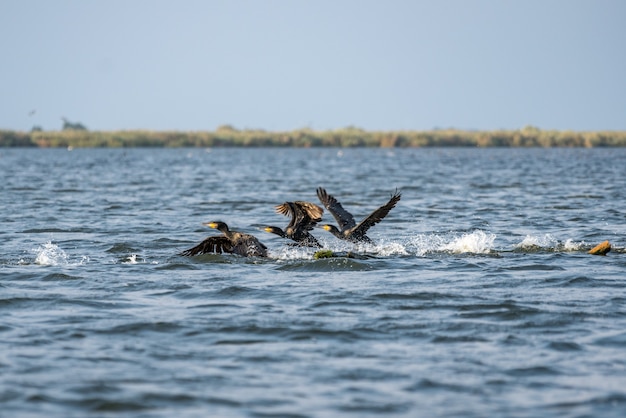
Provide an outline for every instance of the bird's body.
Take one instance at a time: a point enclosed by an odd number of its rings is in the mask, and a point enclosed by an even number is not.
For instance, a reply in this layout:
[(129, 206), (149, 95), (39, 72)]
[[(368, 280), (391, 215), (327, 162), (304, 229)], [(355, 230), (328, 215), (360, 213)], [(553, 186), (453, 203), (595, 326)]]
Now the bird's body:
[(287, 202), (276, 206), (276, 212), (287, 216), (291, 216), (291, 221), (283, 231), (280, 227), (270, 226), (265, 226), (264, 231), (276, 234), (284, 238), (290, 239), (302, 246), (307, 246), (321, 248), (320, 244), (310, 232), (321, 219), (323, 212), (322, 208), (310, 202), (298, 201), (293, 202)]
[(209, 253), (218, 253), (216, 254), (229, 253), (236, 254), (242, 256), (250, 256), (267, 257), (267, 247), (252, 235), (230, 230), (226, 224), (222, 222), (210, 222), (202, 224), (217, 229), (224, 235), (209, 237), (196, 246), (180, 253), (183, 256), (192, 256)]
[(388, 202), (371, 213), (357, 225), (352, 214), (345, 210), (341, 204), (331, 195), (328, 194), (325, 189), (321, 187), (317, 189), (317, 194), (320, 201), (324, 206), (333, 216), (337, 221), (339, 228), (331, 224), (322, 225), (322, 228), (330, 232), (339, 239), (346, 240), (355, 243), (361, 242), (372, 243), (371, 239), (366, 235), (367, 231), (373, 226), (382, 220), (397, 203), (401, 198), (401, 193), (396, 190)]

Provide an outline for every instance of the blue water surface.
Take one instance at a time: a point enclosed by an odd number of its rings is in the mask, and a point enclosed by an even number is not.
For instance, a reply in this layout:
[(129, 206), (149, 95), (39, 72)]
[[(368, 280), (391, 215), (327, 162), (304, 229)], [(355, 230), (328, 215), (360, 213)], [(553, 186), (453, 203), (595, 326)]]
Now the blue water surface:
[[(0, 197), (0, 416), (267, 417), (391, 416), (396, 417), (551, 417), (623, 417), (626, 403), (626, 149), (483, 149), (463, 148), (387, 149), (194, 148), (184, 149), (0, 149), (0, 168), (3, 178)], [(286, 226), (288, 219), (274, 212), (274, 206), (290, 199), (318, 203), (315, 191), (321, 185), (359, 220), (387, 201), (397, 187), (403, 199), (368, 235), (376, 242), (370, 245), (350, 245), (317, 228), (312, 232), (325, 248), (357, 258), (314, 259), (315, 249), (292, 247), (286, 240), (261, 230), (262, 225)], [(253, 234), (269, 247), (269, 258), (246, 258), (229, 254), (181, 257), (176, 254), (219, 232), (201, 225), (214, 219), (226, 222), (234, 229)], [(613, 245), (607, 256), (591, 256), (586, 251), (606, 239)], [(336, 222), (327, 211), (323, 221)]]

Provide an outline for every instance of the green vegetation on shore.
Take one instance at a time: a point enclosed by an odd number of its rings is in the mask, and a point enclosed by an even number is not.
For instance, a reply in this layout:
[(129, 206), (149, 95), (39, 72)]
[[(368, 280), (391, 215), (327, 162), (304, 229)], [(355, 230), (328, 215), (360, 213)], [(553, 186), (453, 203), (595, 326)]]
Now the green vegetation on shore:
[(89, 131), (85, 129), (65, 129), (61, 131), (47, 131), (35, 130), (28, 132), (0, 130), (0, 147), (201, 147), (243, 147), (248, 146), (311, 147), (422, 147), (445, 146), (486, 147), (621, 147), (626, 146), (626, 131), (599, 131), (595, 132), (553, 131), (542, 130), (529, 126), (519, 130), (469, 131), (452, 129), (423, 131), (367, 131), (352, 127), (328, 131), (317, 131), (306, 129), (284, 132), (272, 132), (261, 130), (238, 130), (230, 126), (223, 126), (214, 131), (192, 131), (188, 132), (135, 130), (129, 131)]

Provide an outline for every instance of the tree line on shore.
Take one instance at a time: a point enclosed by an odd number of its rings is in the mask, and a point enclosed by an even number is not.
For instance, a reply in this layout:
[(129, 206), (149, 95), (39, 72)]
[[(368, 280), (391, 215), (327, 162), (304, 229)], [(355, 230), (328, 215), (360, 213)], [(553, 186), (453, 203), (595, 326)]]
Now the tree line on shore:
[(156, 131), (142, 130), (108, 131), (92, 131), (85, 129), (64, 129), (60, 131), (49, 131), (35, 130), (28, 132), (0, 130), (0, 147), (208, 147), (393, 147), (451, 147), (455, 146), (476, 147), (619, 147), (626, 146), (626, 131), (593, 131), (589, 132), (569, 131), (543, 130), (530, 126), (517, 130), (475, 131), (471, 130), (441, 129), (425, 131), (367, 131), (359, 128), (351, 127), (336, 130), (318, 131), (306, 128), (292, 131), (278, 132), (250, 129), (240, 130), (226, 124), (213, 131)]

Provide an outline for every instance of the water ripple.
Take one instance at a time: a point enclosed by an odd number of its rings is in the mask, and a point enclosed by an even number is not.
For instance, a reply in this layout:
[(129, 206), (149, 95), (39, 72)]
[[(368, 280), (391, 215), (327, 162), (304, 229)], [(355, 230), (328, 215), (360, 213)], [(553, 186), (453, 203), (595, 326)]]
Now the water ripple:
[[(2, 165), (11, 175), (1, 191), (0, 326), (1, 415), (12, 416), (273, 416), (313, 417), (334, 416), (584, 416), (621, 417), (626, 403), (626, 333), (626, 297), (623, 291), (626, 247), (623, 203), (626, 199), (626, 151), (615, 149), (360, 149), (138, 149), (2, 150)], [(284, 241), (259, 231), (259, 225), (287, 220), (273, 211), (276, 204), (297, 199), (317, 202), (316, 187), (331, 190), (360, 220), (397, 187), (404, 193), (401, 201), (384, 220), (367, 232), (376, 244), (352, 246), (317, 228), (311, 232), (329, 249), (344, 257), (315, 260), (315, 249), (293, 248)], [(208, 235), (201, 222), (220, 218), (268, 244), (270, 258), (258, 259), (228, 255), (176, 256)], [(607, 239), (614, 249), (604, 257), (591, 256), (585, 251)], [(335, 222), (326, 211), (324, 221)]]

